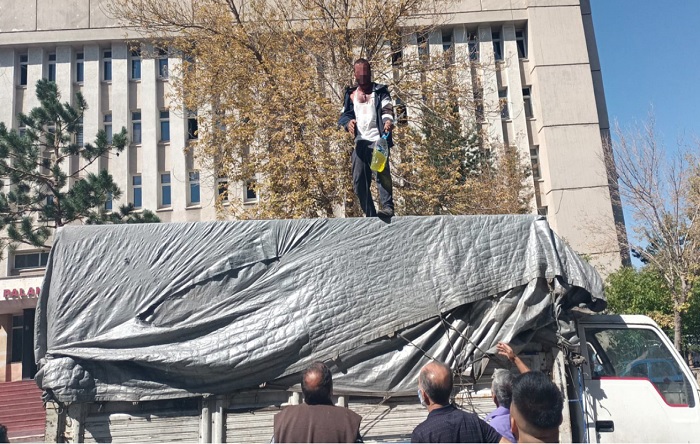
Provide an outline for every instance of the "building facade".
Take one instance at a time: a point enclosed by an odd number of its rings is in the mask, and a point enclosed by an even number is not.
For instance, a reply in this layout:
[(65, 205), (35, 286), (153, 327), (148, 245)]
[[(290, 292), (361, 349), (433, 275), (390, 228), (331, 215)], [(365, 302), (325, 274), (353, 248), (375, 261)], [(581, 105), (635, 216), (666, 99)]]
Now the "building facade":
[[(621, 210), (612, 203), (602, 139), (610, 132), (589, 0), (459, 0), (451, 9), (443, 29), (430, 35), (427, 43), (433, 52), (452, 45), (478, 53), (482, 63), (492, 63), (492, 69), (484, 71), (484, 104), (500, 111), (486, 116), (489, 133), (532, 159), (533, 211), (546, 215), (553, 229), (578, 252), (586, 255), (605, 272), (621, 265), (621, 248), (615, 234), (616, 224), (622, 223)], [(5, 0), (0, 8), (0, 121), (20, 131), (16, 115), (38, 106), (33, 85), (42, 77), (56, 82), (64, 100), (81, 91), (89, 108), (83, 119), (83, 132), (86, 142), (102, 128), (110, 134), (126, 127), (132, 144), (120, 155), (107, 158), (90, 166), (92, 173), (107, 168), (123, 192), (122, 200), (107, 203), (115, 208), (129, 201), (138, 208), (154, 210), (163, 222), (214, 220), (217, 216), (214, 203), (222, 188), (229, 187), (227, 196), (255, 205), (256, 195), (244, 186), (228, 183), (202, 170), (186, 147), (196, 137), (197, 119), (172, 100), (169, 76), (181, 59), (133, 43), (137, 36), (130, 35), (103, 12), (108, 0), (74, 0), (59, 2), (32, 2)], [(31, 376), (33, 312), (47, 256), (46, 251), (24, 248), (4, 255), (0, 268), (0, 382)], [(146, 52), (156, 56), (142, 57)]]

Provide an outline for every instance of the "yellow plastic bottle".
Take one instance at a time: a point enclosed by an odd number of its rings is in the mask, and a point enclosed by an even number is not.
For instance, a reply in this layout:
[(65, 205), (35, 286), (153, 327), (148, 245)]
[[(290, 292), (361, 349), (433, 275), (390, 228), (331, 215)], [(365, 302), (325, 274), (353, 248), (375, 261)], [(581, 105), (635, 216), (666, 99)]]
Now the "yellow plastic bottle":
[(387, 140), (388, 134), (386, 134), (376, 142), (373, 152), (370, 166), (370, 170), (381, 173), (385, 169), (388, 156), (388, 144)]

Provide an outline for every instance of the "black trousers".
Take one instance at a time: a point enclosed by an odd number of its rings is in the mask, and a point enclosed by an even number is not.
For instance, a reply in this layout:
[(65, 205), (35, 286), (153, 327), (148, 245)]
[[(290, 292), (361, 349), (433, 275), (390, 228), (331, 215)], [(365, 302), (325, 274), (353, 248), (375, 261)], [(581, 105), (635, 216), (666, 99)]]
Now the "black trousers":
[[(371, 160), (373, 151), (371, 142), (363, 140), (357, 140), (352, 156), (352, 169), (354, 190), (358, 198), (363, 211), (367, 217), (376, 217), (377, 214), (370, 190), (372, 178), (374, 172), (370, 169)], [(392, 183), (389, 159), (387, 159), (387, 163), (384, 169), (381, 173), (376, 173), (376, 177), (382, 209), (394, 209), (392, 190)]]

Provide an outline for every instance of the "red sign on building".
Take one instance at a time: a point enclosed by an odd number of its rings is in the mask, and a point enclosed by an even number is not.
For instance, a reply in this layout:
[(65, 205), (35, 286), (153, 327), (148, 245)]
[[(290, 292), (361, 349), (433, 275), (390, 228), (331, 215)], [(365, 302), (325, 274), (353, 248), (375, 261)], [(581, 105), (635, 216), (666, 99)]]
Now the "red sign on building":
[(16, 289), (4, 289), (3, 295), (6, 300), (17, 299), (22, 299), (37, 298), (40, 293), (40, 287), (31, 287), (26, 290), (24, 288)]

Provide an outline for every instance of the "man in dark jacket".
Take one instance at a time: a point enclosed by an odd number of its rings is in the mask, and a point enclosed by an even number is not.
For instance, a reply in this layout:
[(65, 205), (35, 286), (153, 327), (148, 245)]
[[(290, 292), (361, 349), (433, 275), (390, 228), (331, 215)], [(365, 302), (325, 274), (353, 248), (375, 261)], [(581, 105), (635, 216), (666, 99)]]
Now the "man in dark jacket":
[(274, 417), (274, 443), (301, 443), (305, 442), (314, 443), (344, 443), (361, 442), (359, 431), (361, 417), (349, 409), (333, 405), (331, 398), (332, 394), (332, 374), (325, 364), (318, 362), (311, 365), (302, 375), (302, 391), (304, 398), (304, 404), (286, 407)]
[(355, 139), (355, 148), (352, 155), (352, 168), (354, 189), (363, 211), (367, 217), (391, 217), (394, 213), (390, 167), (388, 159), (383, 171), (377, 173), (377, 181), (382, 209), (376, 211), (370, 191), (372, 172), (370, 167), (374, 143), (386, 134), (389, 148), (393, 147), (393, 142), (390, 132), (393, 127), (394, 116), (391, 98), (387, 86), (372, 82), (370, 63), (364, 59), (358, 59), (354, 64), (354, 75), (358, 86), (346, 88), (344, 100), (344, 107), (338, 123), (348, 131)]
[(418, 393), (421, 403), (426, 406), (429, 412), (427, 419), (415, 428), (411, 437), (411, 442), (422, 443), (468, 443), (475, 442), (486, 443), (511, 442), (504, 438), (494, 429), (482, 420), (474, 413), (470, 413), (459, 409), (450, 402), (453, 386), (453, 379), (452, 370), (442, 362), (434, 361), (422, 367), (418, 380)]

